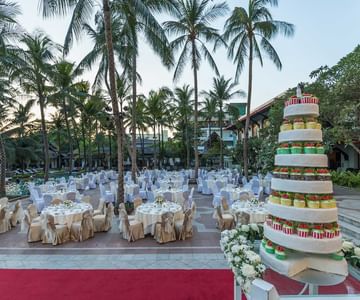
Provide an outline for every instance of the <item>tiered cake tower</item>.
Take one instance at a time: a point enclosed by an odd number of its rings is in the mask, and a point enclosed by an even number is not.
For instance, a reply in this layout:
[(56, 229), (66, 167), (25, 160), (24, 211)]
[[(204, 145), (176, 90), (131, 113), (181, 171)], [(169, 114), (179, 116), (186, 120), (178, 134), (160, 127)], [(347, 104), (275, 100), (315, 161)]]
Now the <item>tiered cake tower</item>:
[(275, 164), (274, 177), (271, 182), (272, 193), (267, 204), (269, 215), (264, 226), (264, 238), (260, 251), (263, 261), (274, 270), (289, 277), (293, 277), (303, 271), (310, 269), (322, 272), (335, 274), (346, 277), (347, 273), (347, 264), (340, 252), (342, 245), (342, 240), (337, 222), (338, 218), (338, 213), (335, 200), (332, 195), (333, 189), (331, 178), (328, 169), (328, 160), (322, 144), (322, 133), (321, 126), (317, 120), (319, 113), (318, 99), (308, 94), (293, 96), (285, 103), (284, 116), (284, 121), (278, 138), (279, 144), (275, 158)]

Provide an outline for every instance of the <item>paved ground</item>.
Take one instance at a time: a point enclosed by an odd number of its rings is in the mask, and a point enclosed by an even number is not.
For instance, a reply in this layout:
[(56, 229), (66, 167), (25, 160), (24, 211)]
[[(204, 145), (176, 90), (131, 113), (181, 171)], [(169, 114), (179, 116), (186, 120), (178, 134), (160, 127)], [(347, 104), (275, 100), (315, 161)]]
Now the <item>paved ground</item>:
[[(20, 226), (6, 233), (0, 235), (0, 268), (35, 268), (58, 269), (123, 269), (150, 269), (155, 268), (194, 269), (198, 268), (211, 269), (228, 268), (219, 246), (220, 234), (215, 225), (215, 221), (212, 217), (213, 211), (211, 204), (213, 196), (206, 196), (196, 192), (194, 197), (197, 207), (196, 217), (194, 219), (194, 235), (192, 239), (160, 245), (150, 236), (130, 244), (121, 238), (118, 228), (118, 220), (114, 219), (112, 230), (106, 233), (96, 233), (94, 238), (81, 243), (71, 242), (59, 246), (45, 245), (38, 243), (27, 243), (26, 234), (20, 232)], [(360, 194), (355, 191), (336, 187), (335, 192), (340, 212), (360, 217)], [(85, 191), (85, 194), (91, 195), (94, 207), (98, 206), (99, 190)], [(29, 201), (25, 200), (22, 205), (27, 206)]]

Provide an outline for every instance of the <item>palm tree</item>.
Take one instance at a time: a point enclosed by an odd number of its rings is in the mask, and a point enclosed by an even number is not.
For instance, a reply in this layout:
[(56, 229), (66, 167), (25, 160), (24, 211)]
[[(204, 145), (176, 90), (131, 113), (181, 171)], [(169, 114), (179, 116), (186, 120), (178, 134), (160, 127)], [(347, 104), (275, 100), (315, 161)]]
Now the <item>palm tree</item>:
[(20, 8), (17, 3), (6, 0), (0, 0), (0, 48), (4, 48), (10, 41), (15, 40), (19, 38), (22, 30), (18, 24), (16, 18), (20, 13)]
[(189, 128), (190, 118), (193, 112), (193, 108), (192, 110), (194, 100), (192, 100), (194, 89), (188, 85), (184, 85), (184, 86), (180, 88), (176, 88), (174, 92), (175, 112), (178, 116), (177, 121), (178, 119), (178, 129), (182, 130), (183, 144), (186, 150), (186, 167), (190, 169), (190, 145)]
[[(119, 202), (124, 202), (123, 181), (123, 167), (122, 152), (122, 123), (116, 93), (115, 63), (111, 23), (111, 14), (109, 0), (102, 0), (102, 7), (104, 19), (105, 36), (108, 54), (108, 69), (109, 75), (110, 95), (117, 137), (118, 151), (117, 149), (118, 163), (118, 169), (119, 173), (118, 180), (118, 193), (117, 198)], [(82, 27), (91, 16), (93, 7), (95, 4), (95, 0), (76, 0), (72, 1), (64, 0), (40, 0), (40, 9), (42, 10), (44, 18), (56, 15), (64, 15), (68, 13), (70, 9), (73, 9), (73, 14), (69, 28), (65, 40), (65, 51), (66, 53), (72, 43), (74, 36), (78, 38), (80, 37)]]
[(18, 80), (22, 88), (28, 93), (32, 93), (36, 95), (40, 106), (41, 122), (44, 158), (44, 181), (48, 180), (49, 170), (49, 147), (45, 116), (45, 107), (47, 103), (46, 99), (47, 95), (47, 80), (52, 68), (51, 64), (54, 60), (54, 54), (60, 50), (60, 46), (55, 43), (48, 37), (40, 32), (38, 32), (33, 35), (26, 34), (21, 40), (25, 47), (25, 49), (19, 48), (17, 50), (17, 63), (11, 77)]
[(73, 139), (71, 134), (70, 117), (72, 113), (70, 107), (71, 109), (71, 102), (75, 102), (78, 96), (78, 91), (77, 86), (82, 82), (76, 82), (77, 77), (81, 75), (84, 71), (80, 68), (75, 68), (75, 64), (69, 62), (65, 60), (60, 60), (55, 64), (53, 69), (50, 75), (50, 79), (53, 85), (53, 89), (52, 93), (48, 96), (48, 101), (57, 108), (61, 107), (61, 110), (64, 115), (64, 119), (66, 127), (68, 143), (69, 147), (69, 174), (73, 173), (72, 172), (73, 164)]
[(278, 0), (249, 0), (248, 10), (242, 7), (235, 7), (231, 15), (227, 20), (224, 26), (224, 30), (223, 38), (227, 41), (231, 40), (228, 49), (228, 55), (236, 64), (236, 69), (235, 80), (238, 80), (245, 63), (245, 58), (248, 57), (248, 80), (247, 103), (247, 110), (245, 127), (244, 132), (244, 148), (243, 152), (244, 164), (244, 175), (248, 178), (248, 132), (249, 126), (252, 91), (253, 59), (257, 57), (263, 66), (262, 49), (266, 53), (279, 70), (283, 67), (276, 51), (269, 41), (279, 34), (286, 36), (292, 36), (294, 33), (294, 26), (289, 23), (273, 19), (267, 5), (277, 6)]
[(216, 64), (211, 54), (206, 45), (207, 42), (215, 43), (222, 40), (217, 30), (210, 25), (218, 18), (224, 15), (228, 9), (226, 3), (215, 4), (211, 5), (211, 0), (182, 0), (177, 2), (175, 9), (169, 13), (176, 19), (164, 23), (164, 27), (167, 32), (172, 35), (177, 35), (170, 44), (172, 51), (182, 50), (175, 68), (174, 75), (174, 80), (180, 76), (186, 64), (188, 59), (190, 59), (194, 78), (194, 94), (195, 98), (194, 105), (194, 141), (195, 163), (195, 177), (198, 177), (199, 160), (198, 149), (198, 133), (197, 129), (198, 125), (198, 81), (197, 77), (202, 57), (209, 62), (210, 66), (214, 69), (217, 75), (219, 74)]
[(51, 119), (50, 124), (50, 129), (49, 133), (54, 135), (54, 138), (57, 145), (58, 151), (58, 168), (61, 168), (61, 153), (62, 137), (65, 133), (63, 129), (64, 125), (64, 116), (60, 112), (56, 112), (56, 113), (50, 115)]
[(30, 99), (24, 105), (20, 103), (17, 103), (17, 104), (12, 112), (12, 117), (10, 121), (10, 124), (18, 129), (19, 137), (23, 138), (25, 134), (27, 128), (31, 127), (30, 121), (34, 116), (34, 115), (31, 111), (32, 108), (35, 103), (35, 99)]
[(204, 94), (216, 101), (219, 108), (218, 116), (220, 131), (220, 141), (221, 139), (220, 148), (220, 168), (222, 169), (224, 168), (223, 149), (223, 142), (222, 144), (223, 136), (223, 116), (224, 118), (223, 109), (225, 103), (236, 95), (240, 96), (244, 96), (244, 92), (239, 90), (233, 91), (236, 85), (236, 84), (231, 82), (231, 78), (226, 80), (223, 75), (222, 77), (213, 78), (213, 83), (211, 92), (204, 92)]
[(207, 123), (208, 125), (208, 136), (210, 145), (211, 147), (211, 138), (210, 140), (211, 134), (211, 124), (213, 120), (218, 114), (217, 107), (218, 107), (218, 103), (216, 99), (211, 97), (208, 97), (201, 103), (202, 107), (200, 110), (200, 114)]

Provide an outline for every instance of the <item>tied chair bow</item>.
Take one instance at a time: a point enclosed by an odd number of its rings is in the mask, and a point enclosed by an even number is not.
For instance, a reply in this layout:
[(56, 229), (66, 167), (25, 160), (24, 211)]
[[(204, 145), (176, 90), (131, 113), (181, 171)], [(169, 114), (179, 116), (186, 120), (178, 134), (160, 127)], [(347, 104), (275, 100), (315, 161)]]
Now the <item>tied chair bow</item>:
[(120, 222), (122, 229), (122, 237), (130, 242), (136, 241), (136, 240), (144, 238), (144, 231), (142, 222), (140, 222), (136, 220), (131, 220), (129, 221), (127, 213), (125, 209), (121, 209), (119, 213), (120, 218)]
[(182, 220), (176, 221), (175, 224), (176, 235), (178, 238), (178, 240), (184, 240), (187, 238), (188, 238), (192, 237), (193, 233), (192, 218), (192, 211), (191, 209), (187, 209), (184, 213), (184, 219)]
[(221, 231), (228, 229), (229, 230), (233, 229), (235, 227), (235, 223), (234, 218), (231, 214), (226, 213), (222, 213), (221, 208), (220, 206), (217, 206), (216, 209), (217, 218), (218, 226)]
[(89, 210), (85, 210), (82, 215), (82, 219), (80, 222), (76, 222), (72, 223), (71, 228), (71, 239), (74, 241), (78, 241), (80, 242), (88, 239), (93, 237), (94, 235), (94, 223), (93, 221), (91, 212)]
[(157, 222), (155, 225), (155, 238), (158, 243), (165, 243), (169, 242), (174, 241), (176, 240), (176, 236), (174, 220), (174, 214), (171, 212), (167, 212), (161, 215), (161, 222)]

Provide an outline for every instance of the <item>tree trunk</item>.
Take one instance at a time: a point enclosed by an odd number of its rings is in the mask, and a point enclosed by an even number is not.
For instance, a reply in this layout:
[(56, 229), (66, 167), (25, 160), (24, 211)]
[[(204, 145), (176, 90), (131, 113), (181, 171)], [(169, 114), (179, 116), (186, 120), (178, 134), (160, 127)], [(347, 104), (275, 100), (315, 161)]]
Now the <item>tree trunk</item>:
[(192, 62), (194, 81), (194, 93), (195, 97), (194, 108), (194, 144), (195, 164), (195, 177), (197, 180), (198, 176), (199, 163), (198, 142), (197, 130), (198, 124), (198, 90), (197, 69), (197, 65), (195, 47), (195, 40), (192, 40)]
[(142, 167), (146, 166), (145, 165), (145, 141), (144, 132), (145, 131), (141, 130), (141, 143), (142, 159)]
[(5, 183), (6, 185), (6, 156), (5, 147), (2, 135), (0, 132), (0, 197), (5, 196), (6, 194)]
[(124, 186), (123, 165), (122, 128), (122, 116), (120, 116), (119, 108), (117, 100), (116, 92), (115, 69), (114, 53), (113, 48), (111, 26), (111, 16), (109, 4), (109, 0), (103, 0), (103, 8), (106, 38), (108, 54), (109, 62), (109, 70), (110, 90), (110, 94), (112, 106), (114, 116), (114, 120), (117, 136), (117, 144), (118, 170), (119, 174), (118, 179), (118, 188), (117, 195), (118, 203), (124, 202)]
[[(82, 134), (83, 146), (84, 163), (84, 168), (86, 168), (87, 164), (87, 157), (86, 144), (86, 140), (84, 124), (84, 120), (82, 120), (81, 123)], [(80, 156), (80, 151), (79, 154)]]
[(67, 108), (66, 101), (67, 100), (63, 99), (63, 105), (64, 115), (66, 126), (68, 139), (69, 147), (69, 175), (73, 174), (72, 173), (73, 159), (73, 145), (72, 138), (71, 134), (70, 125), (68, 118)]
[(188, 122), (185, 123), (186, 129), (185, 127), (186, 139), (186, 163), (188, 170), (190, 167), (190, 148), (189, 137), (188, 126)]
[(61, 169), (61, 153), (60, 149), (61, 145), (61, 138), (59, 130), (57, 131), (57, 135), (58, 151), (58, 169)]
[(108, 133), (109, 147), (109, 163), (108, 168), (111, 169), (112, 167), (111, 159), (112, 155), (111, 140), (111, 132), (109, 129)]
[(158, 146), (159, 150), (158, 165), (159, 169), (162, 168), (162, 159), (163, 161), (161, 150), (161, 143), (160, 134), (161, 136), (160, 129), (160, 125), (158, 122)]
[(137, 84), (136, 72), (137, 66), (137, 61), (136, 53), (133, 54), (132, 63), (132, 68), (133, 66), (132, 73), (132, 119), (131, 123), (132, 133), (132, 142), (131, 163), (131, 173), (132, 179), (136, 184), (137, 159), (136, 142), (136, 116)]
[(39, 99), (41, 118), (41, 122), (42, 134), (43, 142), (44, 162), (44, 182), (48, 181), (49, 177), (49, 146), (47, 133), (44, 108), (45, 105), (44, 100), (45, 100), (43, 96), (40, 91), (39, 95)]
[(248, 141), (250, 117), (251, 98), (252, 94), (252, 78), (253, 56), (253, 47), (252, 38), (250, 35), (249, 40), (250, 38), (249, 49), (249, 64), (248, 85), (248, 90), (247, 109), (246, 120), (244, 132), (243, 154), (244, 166), (244, 175), (248, 180)]
[(222, 115), (222, 100), (219, 101), (221, 101), (220, 106), (220, 114), (219, 118), (220, 132), (220, 169), (223, 169), (224, 167), (223, 147), (223, 138)]
[(153, 131), (154, 129), (153, 143), (154, 159), (154, 170), (156, 167), (157, 162), (156, 147), (156, 125), (154, 125)]

